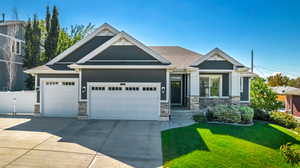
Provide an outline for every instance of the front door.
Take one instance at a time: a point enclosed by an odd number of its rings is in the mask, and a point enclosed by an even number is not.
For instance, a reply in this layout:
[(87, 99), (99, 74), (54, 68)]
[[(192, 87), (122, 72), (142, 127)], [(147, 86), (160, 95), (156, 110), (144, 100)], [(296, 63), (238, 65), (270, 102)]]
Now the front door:
[(171, 104), (174, 105), (182, 105), (182, 82), (181, 80), (177, 80), (175, 81), (171, 81)]

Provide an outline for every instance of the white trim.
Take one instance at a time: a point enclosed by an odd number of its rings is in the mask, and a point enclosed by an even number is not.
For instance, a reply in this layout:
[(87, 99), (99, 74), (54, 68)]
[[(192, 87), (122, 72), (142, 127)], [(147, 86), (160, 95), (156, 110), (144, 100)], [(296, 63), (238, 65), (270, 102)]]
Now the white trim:
[(140, 42), (129, 35), (123, 31), (122, 31), (112, 38), (94, 50), (84, 57), (78, 61), (76, 62), (79, 63), (84, 63), (93, 58), (106, 49), (110, 46), (114, 44), (117, 41), (122, 38), (124, 38), (132, 43), (146, 52), (158, 60), (163, 63), (170, 63), (168, 60), (161, 56), (157, 53), (155, 52), (151, 49)]
[[(223, 84), (222, 86), (223, 76), (221, 75), (217, 75), (213, 74), (205, 75), (200, 74), (199, 77), (199, 97), (202, 98), (222, 98), (227, 96), (223, 96), (223, 89), (222, 91)], [(220, 78), (219, 89), (219, 96), (210, 96), (211, 92), (210, 94), (211, 88), (210, 90), (211, 86), (211, 78), (213, 78), (214, 77), (218, 77)], [(210, 95), (206, 97), (201, 96), (201, 90), (200, 88), (201, 82), (200, 78), (202, 77), (208, 77), (209, 79), (209, 89), (208, 93)]]
[(167, 69), (166, 74), (166, 100), (164, 101), (169, 102), (171, 94), (170, 96), (170, 73)]
[(0, 32), (0, 36), (1, 36), (12, 39), (12, 40), (17, 41), (24, 43), (26, 42), (23, 40), (18, 39), (14, 37), (1, 33)]
[(222, 57), (233, 64), (237, 66), (244, 66), (232, 57), (227, 54), (223, 51), (218, 48), (216, 48), (214, 49), (208, 53), (203, 57), (201, 57), (192, 64), (192, 66), (197, 66), (206, 60), (207, 60), (211, 57), (212, 57), (216, 54), (220, 55)]
[[(35, 79), (35, 101), (36, 105), (38, 102), (37, 96), (38, 98), (37, 94), (38, 96), (37, 87), (39, 90), (40, 93), (40, 88), (41, 88), (39, 83), (39, 88), (37, 85), (38, 79), (37, 81), (38, 77), (37, 75), (34, 75)], [(39, 102), (41, 98), (42, 97), (39, 97)], [(40, 94), (39, 93), (39, 95), (40, 95)]]
[(24, 64), (20, 62), (10, 61), (2, 59), (0, 59), (0, 62), (12, 63), (22, 65)]
[(157, 60), (89, 60), (86, 62), (160, 62)]
[(243, 77), (249, 77), (249, 78), (257, 76), (257, 75), (253, 73), (251, 74), (246, 74), (240, 73), (240, 76)]
[(207, 72), (220, 73), (229, 72), (233, 72), (234, 70), (219, 69), (212, 69), (208, 70), (202, 69), (197, 70), (200, 72)]
[(69, 48), (54, 58), (45, 65), (52, 65), (57, 62), (61, 60), (78, 48), (90, 40), (94, 37), (98, 35), (99, 35), (100, 32), (105, 30), (108, 29), (114, 33), (115, 34), (117, 34), (119, 31), (110, 25), (106, 23), (102, 25), (93, 32), (83, 39), (79, 41)]
[(240, 77), (240, 93), (243, 93), (244, 91), (244, 85), (243, 87), (244, 83), (244, 77)]
[[(82, 72), (83, 71), (79, 70), (79, 100), (80, 102), (82, 98), (81, 95), (82, 88), (81, 87), (82, 76)], [(87, 89), (86, 90), (87, 92)]]
[(78, 74), (78, 72), (74, 71), (63, 71), (47, 70), (25, 70), (24, 72), (28, 74)]
[(73, 64), (68, 66), (69, 67), (73, 69), (166, 69), (171, 67), (167, 65), (156, 65), (158, 66), (153, 65), (149, 66), (151, 65), (81, 65)]

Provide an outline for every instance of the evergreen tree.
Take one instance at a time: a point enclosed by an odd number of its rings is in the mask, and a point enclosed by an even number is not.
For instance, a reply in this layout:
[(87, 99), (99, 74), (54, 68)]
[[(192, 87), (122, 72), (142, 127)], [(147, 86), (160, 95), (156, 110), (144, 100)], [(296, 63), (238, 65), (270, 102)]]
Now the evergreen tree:
[[(32, 41), (33, 37), (33, 33), (32, 22), (30, 18), (29, 17), (27, 24), (26, 23), (25, 34), (25, 50), (24, 63), (23, 65), (25, 69), (29, 69), (33, 67), (34, 67), (33, 54), (33, 45)], [(30, 75), (25, 79), (26, 87), (29, 89), (33, 89), (34, 84), (34, 80), (32, 76)]]
[(52, 17), (51, 18), (51, 22), (50, 33), (49, 33), (51, 37), (51, 44), (52, 44), (51, 46), (52, 50), (50, 59), (54, 58), (56, 56), (57, 52), (58, 40), (59, 36), (60, 28), (58, 17), (58, 10), (56, 6), (54, 6), (53, 11)]
[(50, 60), (51, 54), (51, 39), (50, 35), (51, 21), (51, 15), (50, 11), (49, 6), (47, 6), (46, 13), (45, 26), (46, 24), (46, 31), (44, 46), (45, 51), (44, 56), (46, 57), (42, 60), (45, 61), (42, 63), (45, 63)]
[(35, 16), (34, 14), (34, 19), (32, 27), (32, 55), (33, 59), (32, 62), (34, 66), (40, 65), (41, 64), (40, 59), (40, 55), (41, 51), (40, 48), (41, 34), (41, 30), (39, 26), (39, 21), (36, 14)]
[(24, 64), (23, 63), (24, 68), (31, 68), (32, 66), (32, 57), (31, 59), (32, 53), (32, 32), (31, 19), (29, 18), (25, 28), (25, 49)]
[(46, 27), (46, 32), (49, 33), (50, 31), (50, 26), (51, 16), (49, 6), (47, 6), (46, 9), (46, 17), (45, 21)]
[(58, 16), (58, 10), (56, 6), (54, 6), (52, 16), (50, 16), (49, 8), (47, 6), (46, 19), (46, 26), (47, 34), (45, 42), (45, 53), (46, 61), (48, 61), (55, 57), (57, 55), (58, 41), (60, 32), (60, 28)]

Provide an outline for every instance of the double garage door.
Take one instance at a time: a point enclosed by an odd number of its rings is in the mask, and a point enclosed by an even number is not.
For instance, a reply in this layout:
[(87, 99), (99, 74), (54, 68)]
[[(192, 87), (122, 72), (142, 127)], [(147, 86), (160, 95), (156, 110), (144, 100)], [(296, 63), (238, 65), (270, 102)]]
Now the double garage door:
[[(159, 120), (160, 112), (160, 83), (89, 83), (88, 88), (88, 114), (90, 119), (106, 119), (141, 120)], [(79, 88), (78, 83), (78, 79), (41, 79), (41, 101), (42, 103), (41, 108), (43, 116), (60, 117), (77, 117), (78, 113)]]
[(90, 118), (95, 119), (113, 119), (136, 120), (159, 120), (160, 112), (160, 83), (93, 83), (89, 85), (89, 114)]

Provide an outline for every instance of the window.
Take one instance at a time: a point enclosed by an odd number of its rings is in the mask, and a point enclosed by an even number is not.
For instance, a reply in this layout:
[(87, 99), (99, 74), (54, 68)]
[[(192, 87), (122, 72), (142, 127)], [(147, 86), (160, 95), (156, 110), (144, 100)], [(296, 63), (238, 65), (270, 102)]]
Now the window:
[(13, 41), (12, 44), (11, 49), (12, 53), (19, 55), (21, 54), (21, 42), (19, 41)]
[(200, 97), (221, 97), (222, 95), (222, 76), (220, 75), (200, 75)]
[(21, 53), (21, 43), (18, 41), (16, 41), (16, 54), (20, 55)]
[(143, 87), (143, 91), (156, 91), (156, 87)]
[(139, 91), (139, 87), (126, 87), (125, 90), (128, 91)]

